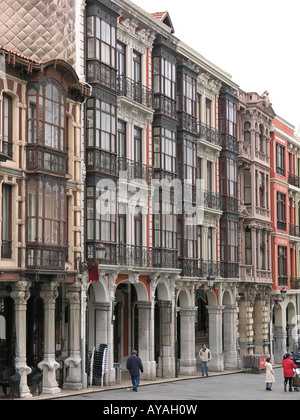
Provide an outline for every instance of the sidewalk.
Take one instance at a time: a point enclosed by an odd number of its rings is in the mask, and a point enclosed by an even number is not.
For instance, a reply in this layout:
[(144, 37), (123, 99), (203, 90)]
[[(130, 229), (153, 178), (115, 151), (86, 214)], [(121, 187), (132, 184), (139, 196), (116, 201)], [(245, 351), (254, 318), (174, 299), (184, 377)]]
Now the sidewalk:
[[(82, 390), (68, 390), (62, 389), (59, 394), (41, 394), (40, 396), (36, 395), (30, 398), (16, 398), (13, 400), (41, 400), (58, 399), (62, 397), (68, 396), (72, 396), (81, 395), (87, 393), (103, 392), (112, 390), (117, 389), (132, 388), (132, 384), (128, 372), (122, 372), (123, 376), (121, 384), (117, 384), (109, 386), (91, 386), (86, 389)], [(203, 378), (201, 372), (197, 372), (197, 374), (193, 376), (189, 376), (179, 375), (178, 378), (157, 378), (152, 381), (141, 380), (140, 387), (149, 385), (186, 380), (199, 378)], [(223, 372), (210, 372), (208, 376), (215, 376), (235, 374), (239, 373), (243, 373), (243, 370), (237, 370), (231, 371), (227, 370)], [(9, 398), (5, 398), (1, 389), (0, 394), (0, 400), (12, 400)]]

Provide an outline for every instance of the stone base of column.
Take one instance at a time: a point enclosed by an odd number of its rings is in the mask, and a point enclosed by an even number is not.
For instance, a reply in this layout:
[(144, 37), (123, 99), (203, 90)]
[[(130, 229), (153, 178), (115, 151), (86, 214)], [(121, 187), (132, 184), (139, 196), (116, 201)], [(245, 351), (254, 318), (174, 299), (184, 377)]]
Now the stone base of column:
[(179, 374), (183, 375), (192, 376), (196, 375), (196, 359), (183, 359), (181, 358), (179, 362), (180, 363), (179, 370)]
[(56, 371), (59, 367), (59, 364), (54, 360), (46, 359), (44, 360), (38, 364), (39, 369), (42, 370), (43, 376), (43, 394), (57, 394), (61, 392), (61, 390), (58, 386), (56, 378)]
[(83, 387), (81, 379), (81, 359), (79, 355), (75, 355), (65, 360), (65, 364), (68, 368), (68, 375), (64, 384), (63, 383), (63, 387), (64, 389), (75, 390), (79, 390), (83, 389)]
[(224, 370), (224, 363), (223, 354), (212, 354), (212, 361), (211, 361), (209, 369), (214, 372), (223, 372)]
[(20, 397), (23, 398), (30, 398), (33, 396), (32, 395), (29, 388), (27, 384), (27, 376), (31, 371), (31, 369), (27, 366), (25, 362), (21, 362), (16, 360), (15, 364), (16, 366), (16, 368), (21, 375), (20, 388)]
[(141, 379), (144, 380), (150, 381), (156, 379), (156, 362), (154, 361), (144, 361), (142, 360), (144, 371), (141, 375)]
[(159, 357), (158, 362), (157, 376), (159, 377), (168, 378), (174, 378), (175, 376), (175, 357)]
[(238, 355), (237, 351), (228, 351), (224, 352), (224, 368), (230, 370), (237, 370), (238, 368)]

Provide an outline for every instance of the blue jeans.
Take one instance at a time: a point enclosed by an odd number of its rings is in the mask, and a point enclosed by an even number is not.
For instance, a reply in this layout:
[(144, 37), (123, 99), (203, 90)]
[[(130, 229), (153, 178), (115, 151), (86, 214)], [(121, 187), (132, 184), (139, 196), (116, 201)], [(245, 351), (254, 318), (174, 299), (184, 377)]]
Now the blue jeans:
[(140, 381), (140, 376), (131, 376), (131, 377), (133, 388), (137, 389), (139, 385)]
[(207, 376), (208, 375), (209, 365), (209, 361), (203, 361), (205, 362), (201, 362), (202, 368), (202, 374), (203, 376), (205, 372)]

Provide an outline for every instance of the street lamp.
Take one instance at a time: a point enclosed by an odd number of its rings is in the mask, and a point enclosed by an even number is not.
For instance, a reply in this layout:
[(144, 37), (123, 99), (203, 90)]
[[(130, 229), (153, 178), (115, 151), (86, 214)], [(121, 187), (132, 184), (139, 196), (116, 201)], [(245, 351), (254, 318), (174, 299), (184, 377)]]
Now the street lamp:
[(214, 284), (215, 278), (216, 277), (211, 274), (209, 274), (209, 276), (207, 278), (207, 284), (210, 290), (211, 290)]
[(106, 247), (102, 244), (97, 244), (95, 248), (95, 253), (96, 261), (98, 262), (102, 262), (100, 261), (104, 260), (106, 252)]
[(281, 298), (280, 302), (283, 302), (285, 300), (287, 292), (284, 287), (283, 287), (280, 292), (281, 296)]

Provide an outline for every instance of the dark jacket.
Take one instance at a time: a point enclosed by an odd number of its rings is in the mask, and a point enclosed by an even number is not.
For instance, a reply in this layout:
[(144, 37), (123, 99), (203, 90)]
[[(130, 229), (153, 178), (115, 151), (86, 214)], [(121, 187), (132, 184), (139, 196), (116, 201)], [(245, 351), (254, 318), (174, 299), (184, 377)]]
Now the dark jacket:
[(139, 376), (140, 374), (140, 370), (143, 374), (143, 365), (141, 360), (138, 356), (134, 355), (131, 355), (127, 360), (126, 367), (129, 371), (131, 376)]

